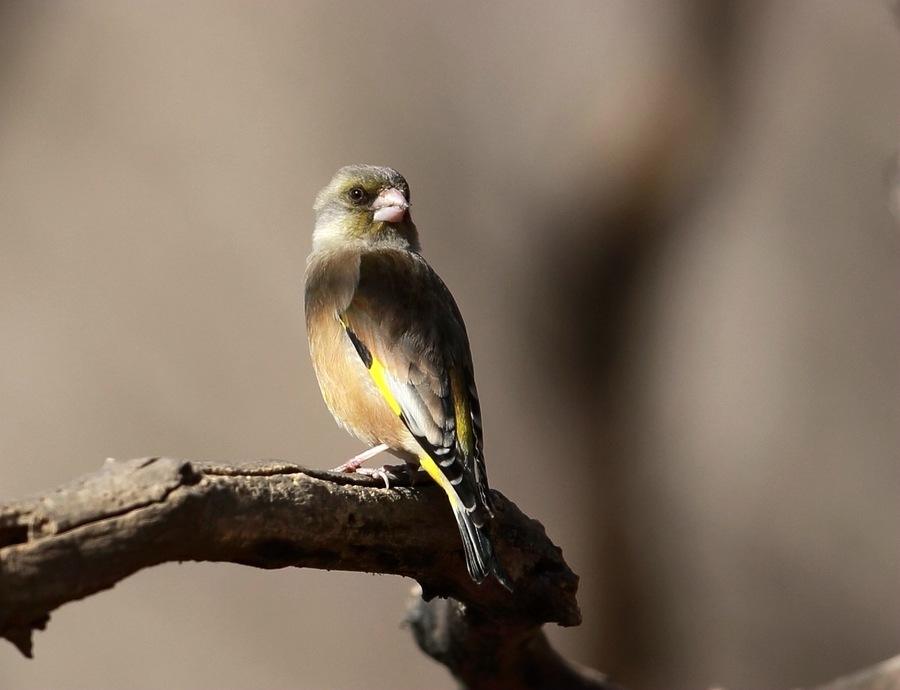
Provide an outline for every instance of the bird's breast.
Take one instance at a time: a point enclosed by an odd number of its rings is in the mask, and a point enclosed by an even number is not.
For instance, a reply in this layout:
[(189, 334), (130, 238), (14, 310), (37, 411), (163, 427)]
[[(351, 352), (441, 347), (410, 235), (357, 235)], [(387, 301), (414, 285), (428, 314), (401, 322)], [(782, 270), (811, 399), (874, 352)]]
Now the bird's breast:
[(320, 291), (307, 277), (306, 320), (311, 358), (324, 401), (338, 424), (369, 445), (386, 444), (393, 450), (404, 451), (417, 448), (415, 440), (401, 420), (390, 408), (378, 389), (338, 318), (339, 310), (344, 307), (338, 294)]

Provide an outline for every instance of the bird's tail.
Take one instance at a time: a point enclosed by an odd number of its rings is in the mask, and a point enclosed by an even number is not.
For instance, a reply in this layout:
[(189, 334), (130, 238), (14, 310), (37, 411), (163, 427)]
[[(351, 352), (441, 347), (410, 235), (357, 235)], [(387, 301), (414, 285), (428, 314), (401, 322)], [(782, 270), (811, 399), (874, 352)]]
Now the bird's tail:
[(485, 524), (476, 524), (474, 513), (469, 511), (459, 502), (451, 501), (452, 509), (457, 522), (463, 546), (466, 564), (469, 574), (475, 582), (480, 584), (491, 573), (507, 590), (512, 591), (508, 578), (502, 569), (494, 551), (488, 535)]
[(492, 546), (487, 529), (486, 510), (477, 504), (469, 508), (464, 504), (455, 488), (444, 475), (428, 455), (420, 458), (421, 467), (445, 490), (460, 532), (467, 569), (471, 578), (479, 584), (492, 574), (507, 590), (513, 591), (507, 576), (503, 570)]

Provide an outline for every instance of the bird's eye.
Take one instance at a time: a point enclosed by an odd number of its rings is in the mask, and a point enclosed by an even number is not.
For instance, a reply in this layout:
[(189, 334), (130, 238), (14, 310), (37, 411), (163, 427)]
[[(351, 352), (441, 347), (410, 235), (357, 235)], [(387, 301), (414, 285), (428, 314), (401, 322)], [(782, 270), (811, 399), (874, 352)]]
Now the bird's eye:
[(360, 203), (364, 201), (366, 197), (365, 191), (360, 187), (352, 187), (348, 192), (348, 196), (353, 203)]

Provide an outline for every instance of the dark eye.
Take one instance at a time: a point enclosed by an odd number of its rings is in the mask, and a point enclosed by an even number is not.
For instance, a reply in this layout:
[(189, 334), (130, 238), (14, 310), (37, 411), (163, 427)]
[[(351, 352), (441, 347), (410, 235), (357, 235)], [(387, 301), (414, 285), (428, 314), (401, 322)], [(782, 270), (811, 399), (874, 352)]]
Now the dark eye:
[(350, 200), (354, 203), (360, 203), (365, 200), (366, 194), (364, 190), (360, 187), (352, 187), (348, 192), (348, 196)]

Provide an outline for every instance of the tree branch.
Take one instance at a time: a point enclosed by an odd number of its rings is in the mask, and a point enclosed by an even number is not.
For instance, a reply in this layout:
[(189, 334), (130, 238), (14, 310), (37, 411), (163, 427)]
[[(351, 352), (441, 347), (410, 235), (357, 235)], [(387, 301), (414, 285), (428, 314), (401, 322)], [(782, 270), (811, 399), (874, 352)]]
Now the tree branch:
[[(578, 580), (538, 522), (523, 515), (514, 504), (495, 491), (496, 519), (492, 526), (495, 548), (514, 585), (512, 595), (493, 580), (476, 586), (466, 574), (456, 527), (443, 496), (436, 487), (382, 489), (374, 479), (307, 469), (291, 464), (272, 462), (249, 467), (229, 467), (162, 458), (107, 462), (102, 470), (45, 495), (0, 507), (0, 634), (30, 657), (33, 631), (44, 627), (53, 608), (103, 590), (142, 568), (170, 561), (226, 561), (264, 568), (305, 567), (399, 574), (418, 580), (423, 598), (453, 597), (460, 620), (479, 622), (472, 634), (483, 635), (488, 628), (514, 630), (536, 643), (543, 639), (539, 627), (549, 621), (569, 626), (581, 623), (575, 596)], [(541, 651), (550, 663), (563, 662), (543, 641)]]
[(621, 690), (596, 671), (566, 661), (550, 645), (540, 626), (485, 618), (453, 599), (436, 599), (426, 602), (414, 592), (409, 604), (407, 617), (418, 645), (427, 654), (447, 667), (467, 690), (523, 689), (546, 690)]
[[(539, 524), (495, 491), (494, 544), (515, 588), (512, 595), (492, 580), (476, 586), (465, 571), (458, 535), (445, 500), (437, 487), (412, 488), (405, 484), (385, 491), (374, 479), (307, 469), (292, 464), (269, 462), (247, 467), (230, 467), (163, 458), (110, 462), (101, 470), (43, 496), (0, 506), (0, 635), (31, 657), (33, 630), (44, 628), (54, 608), (105, 589), (142, 568), (170, 561), (226, 561), (264, 568), (305, 567), (399, 574), (416, 579), (420, 583), (406, 617), (421, 649), (451, 670), (464, 688), (618, 690), (599, 673), (568, 662), (551, 648), (540, 626), (549, 621), (569, 626), (581, 623), (575, 596), (578, 580)], [(900, 690), (900, 657), (824, 686), (818, 690)]]

